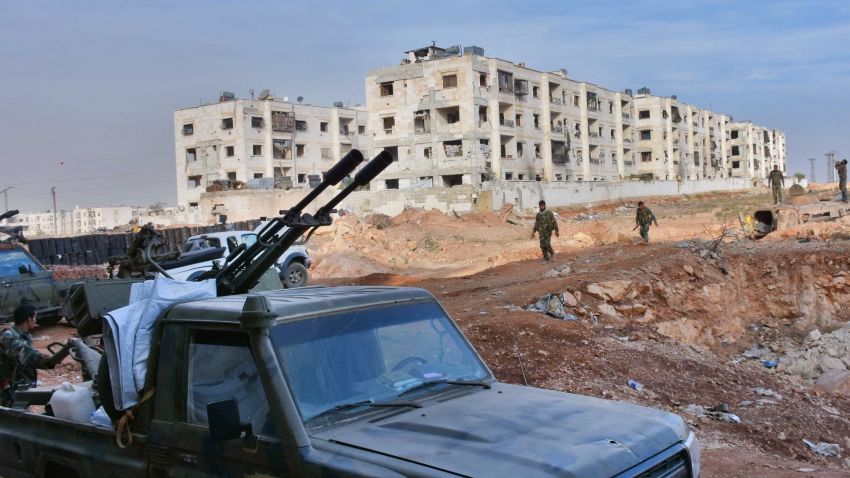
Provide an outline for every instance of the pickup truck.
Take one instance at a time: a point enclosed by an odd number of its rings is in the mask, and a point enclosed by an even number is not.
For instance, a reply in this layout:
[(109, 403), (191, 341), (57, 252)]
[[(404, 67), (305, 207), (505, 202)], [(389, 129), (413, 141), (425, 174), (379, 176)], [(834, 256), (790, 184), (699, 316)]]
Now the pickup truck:
[(699, 475), (699, 450), (696, 438), (679, 416), (663, 411), (590, 397), (499, 383), (435, 298), (425, 290), (399, 287), (312, 287), (182, 302), (166, 310), (157, 321), (144, 389), (154, 393), (136, 409), (132, 444), (121, 450), (115, 445), (113, 431), (18, 409), (0, 409), (0, 475), (8, 477), (41, 476), (83, 477), (250, 476), (443, 477), (455, 476), (512, 477), (695, 477)]

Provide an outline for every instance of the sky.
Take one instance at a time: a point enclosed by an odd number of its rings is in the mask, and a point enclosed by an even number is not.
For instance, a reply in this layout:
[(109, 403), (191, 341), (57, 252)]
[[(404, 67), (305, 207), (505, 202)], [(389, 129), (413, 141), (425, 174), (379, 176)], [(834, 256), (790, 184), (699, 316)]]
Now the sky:
[(268, 87), (277, 96), (304, 97), (305, 102), (320, 105), (365, 103), (364, 79), (368, 70), (398, 64), (407, 50), (432, 44), (483, 47), (486, 55), (522, 63), (544, 72), (565, 68), (571, 78), (616, 90), (650, 87), (654, 95), (676, 95), (682, 101), (786, 132), (789, 172), (811, 173), (808, 158), (817, 158), (816, 180), (826, 179), (826, 151), (835, 150), (840, 158), (850, 156), (850, 2), (842, 0), (698, 1), (449, 1), (410, 2), (363, 0), (355, 2), (203, 1), (0, 0), (0, 190), (8, 187), (9, 207), (29, 211), (51, 209), (51, 187), (55, 187), (58, 208), (177, 203), (172, 111), (217, 100), (220, 90), (233, 91), (241, 98)]

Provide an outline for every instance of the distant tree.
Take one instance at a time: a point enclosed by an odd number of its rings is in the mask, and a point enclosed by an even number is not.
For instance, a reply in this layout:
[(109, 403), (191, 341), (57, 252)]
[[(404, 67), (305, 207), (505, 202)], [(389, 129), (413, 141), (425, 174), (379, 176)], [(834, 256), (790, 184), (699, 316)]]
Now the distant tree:
[(793, 177), (799, 181), (805, 179), (806, 175), (800, 172), (795, 172), (797, 173), (794, 173)]
[(157, 202), (148, 206), (148, 210), (151, 215), (158, 215), (163, 213), (167, 204), (164, 202)]

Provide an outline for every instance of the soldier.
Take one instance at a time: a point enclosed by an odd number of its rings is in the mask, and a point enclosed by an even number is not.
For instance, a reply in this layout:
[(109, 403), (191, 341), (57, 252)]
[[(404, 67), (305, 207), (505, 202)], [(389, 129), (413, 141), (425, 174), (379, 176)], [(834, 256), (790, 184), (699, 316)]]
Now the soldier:
[(540, 247), (543, 253), (544, 260), (549, 261), (556, 254), (551, 246), (551, 235), (554, 230), (556, 237), (559, 237), (559, 230), (556, 220), (552, 211), (546, 209), (546, 203), (542, 199), (539, 203), (540, 212), (537, 213), (535, 222), (531, 237), (533, 240), (535, 232), (539, 233), (539, 239)]
[(839, 188), (841, 192), (843, 202), (848, 202), (846, 185), (847, 181), (847, 166), (848, 162), (847, 159), (843, 159), (843, 160), (836, 163), (835, 167), (837, 171), (839, 179)]
[(771, 185), (773, 196), (774, 204), (780, 204), (782, 201), (782, 190), (784, 186), (784, 177), (783, 173), (779, 170), (778, 165), (774, 165), (773, 169), (770, 173), (768, 178)]
[(640, 235), (648, 244), (649, 240), (649, 236), (648, 234), (650, 225), (653, 223), (658, 227), (657, 219), (653, 212), (649, 208), (645, 206), (643, 201), (639, 201), (636, 213), (636, 224), (635, 228), (640, 227)]
[(30, 331), (36, 327), (37, 308), (31, 304), (22, 304), (15, 309), (14, 316), (14, 326), (6, 329), (0, 334), (0, 401), (3, 406), (11, 406), (13, 402), (13, 392), (19, 388), (28, 388), (37, 384), (37, 374), (36, 369), (52, 369), (68, 355), (68, 350), (67, 346), (53, 356), (42, 354), (33, 348)]

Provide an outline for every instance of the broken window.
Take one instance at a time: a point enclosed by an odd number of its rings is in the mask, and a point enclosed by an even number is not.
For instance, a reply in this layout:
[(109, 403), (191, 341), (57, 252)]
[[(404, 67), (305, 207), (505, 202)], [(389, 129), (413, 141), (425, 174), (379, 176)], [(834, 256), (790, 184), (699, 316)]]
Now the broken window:
[(235, 147), (233, 146), (226, 146), (225, 149), (225, 156), (228, 157), (233, 157), (235, 154)]
[(262, 154), (262, 145), (260, 145), (254, 144), (256, 145), (252, 145), (252, 155), (255, 156), (261, 156)]
[(651, 162), (652, 160), (652, 153), (650, 152), (641, 152), (641, 162)]
[(201, 183), (202, 179), (202, 176), (198, 175), (199, 176), (189, 176), (187, 179), (187, 185), (189, 189), (193, 189), (199, 187)]
[(736, 130), (732, 130), (730, 134), (731, 139), (737, 139), (739, 136), (739, 132)]
[(515, 117), (515, 123), (517, 127), (521, 126), (522, 124), (522, 115), (520, 114), (516, 114)]
[(513, 174), (509, 172), (506, 172), (505, 175), (505, 180), (512, 180), (513, 178)]
[(512, 73), (499, 70), (498, 72), (499, 90), (501, 92), (512, 93), (514, 88), (513, 76)]
[(329, 148), (321, 148), (321, 158), (324, 159), (331, 159), (331, 149)]
[(420, 134), (426, 134), (431, 132), (430, 124), (430, 112), (427, 110), (419, 110), (414, 112), (414, 127), (415, 133)]
[(506, 146), (505, 144), (501, 144), (500, 147), (500, 157), (503, 159), (507, 159), (506, 156)]
[(288, 112), (276, 111), (272, 111), (272, 130), (280, 132), (293, 132), (295, 125), (294, 119)]
[(453, 88), (457, 87), (457, 74), (450, 74), (442, 76), (442, 84), (443, 88)]
[(538, 114), (533, 114), (533, 125), (535, 129), (540, 129), (540, 122), (539, 124), (540, 115)]
[(182, 134), (185, 135), (193, 135), (193, 124), (191, 123), (187, 123), (189, 124), (184, 124), (182, 127)]
[(520, 180), (524, 180), (524, 176), (526, 176), (522, 173), (518, 173), (517, 175), (517, 179)]
[(261, 128), (264, 126), (264, 122), (262, 117), (252, 116), (251, 119), (251, 127), (254, 128)]
[(394, 162), (399, 160), (399, 150), (398, 146), (388, 146), (383, 148), (383, 150), (390, 154), (391, 157)]
[(488, 85), (488, 75), (485, 73), (480, 73), (479, 76), (479, 86), (483, 87), (487, 87)]
[(225, 118), (221, 120), (221, 129), (227, 130), (233, 128), (233, 118)]
[(253, 172), (253, 178), (256, 179), (260, 179), (264, 177), (264, 175), (263, 173), (259, 173), (255, 172), (254, 174)]
[(523, 96), (528, 95), (528, 81), (526, 80), (518, 79), (514, 81), (514, 93), (519, 96)]
[(388, 116), (390, 117), (386, 117), (382, 118), (383, 125), (383, 129), (385, 134), (392, 134), (394, 130), (395, 122), (395, 120), (393, 116)]
[(348, 136), (350, 134), (348, 121), (339, 125), (339, 133), (344, 136)]
[(576, 95), (573, 96), (573, 106), (578, 107), (580, 106), (580, 96), (576, 94)]
[(441, 176), (444, 187), (448, 188), (461, 185), (463, 184), (463, 175), (459, 174), (455, 174), (453, 175), (445, 175)]
[(429, 159), (432, 157), (432, 148), (430, 147), (425, 147), (423, 150), (423, 152), (424, 158)]
[(523, 158), (524, 154), (524, 143), (520, 142), (518, 143), (517, 144), (517, 158), (519, 159)]
[(366, 126), (364, 125), (358, 125), (358, 134), (363, 135), (367, 134), (366, 133)]
[(232, 182), (237, 180), (237, 173), (234, 171), (230, 172), (227, 172), (227, 179)]
[(540, 87), (538, 86), (533, 86), (532, 89), (532, 93), (533, 97), (538, 98), (540, 97)]
[(483, 124), (488, 122), (488, 110), (486, 106), (479, 106), (479, 125), (483, 127)]
[(459, 157), (463, 156), (463, 149), (461, 140), (455, 140), (453, 141), (447, 141), (443, 142), (443, 147), (445, 156), (450, 158), (453, 157)]
[(290, 141), (286, 140), (273, 140), (273, 159), (292, 159)]
[(737, 169), (738, 168), (740, 167), (740, 161), (732, 161), (732, 167)]
[(598, 99), (596, 93), (592, 92), (586, 92), (587, 106), (588, 111), (598, 111)]
[(539, 143), (535, 143), (534, 146), (534, 150), (535, 158), (539, 159), (542, 158), (542, 145)]
[(300, 158), (300, 157), (304, 157), (305, 153), (305, 144), (296, 144), (296, 156)]
[(295, 129), (298, 131), (306, 131), (308, 130), (308, 126), (307, 121), (303, 120), (295, 120)]
[(640, 139), (643, 140), (650, 140), (651, 138), (651, 130), (641, 130), (640, 133)]
[(651, 113), (650, 110), (640, 110), (639, 113), (639, 119), (648, 119), (651, 117)]
[(186, 150), (186, 161), (189, 162), (193, 162), (197, 160), (197, 156), (196, 149), (194, 148), (189, 148), (187, 149)]
[(731, 151), (732, 149), (731, 154), (734, 156), (736, 156), (740, 154), (740, 150), (739, 146), (732, 146)]
[(328, 132), (329, 124), (328, 122), (320, 122), (320, 132)]
[(385, 189), (399, 189), (399, 179), (386, 179), (385, 182)]
[(385, 82), (380, 84), (380, 94), (382, 97), (387, 96), (391, 96), (394, 94), (393, 91), (393, 82)]
[(460, 111), (458, 106), (453, 106), (455, 107), (441, 108), (437, 110), (440, 117), (441, 122), (445, 124), (454, 124), (460, 122)]

